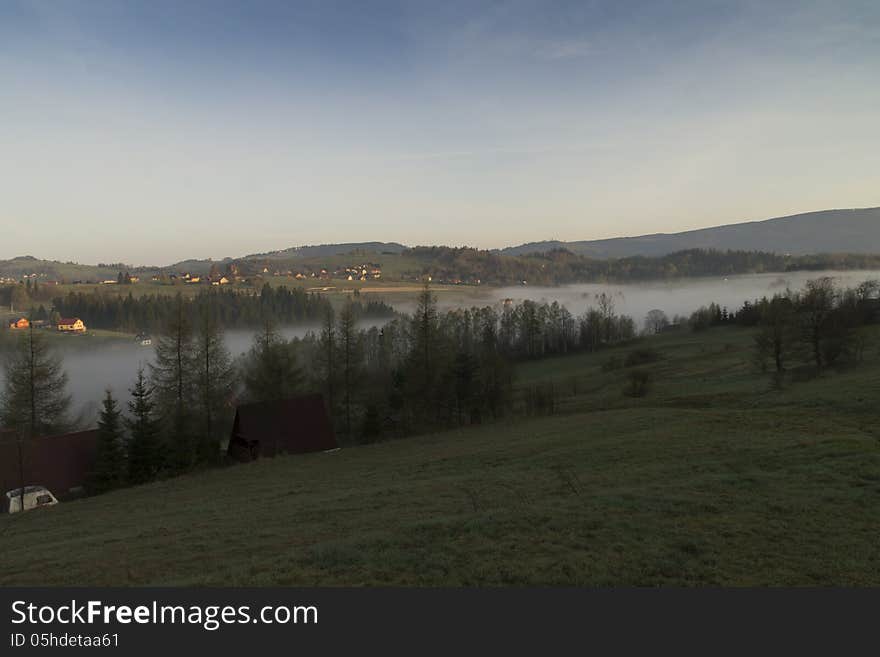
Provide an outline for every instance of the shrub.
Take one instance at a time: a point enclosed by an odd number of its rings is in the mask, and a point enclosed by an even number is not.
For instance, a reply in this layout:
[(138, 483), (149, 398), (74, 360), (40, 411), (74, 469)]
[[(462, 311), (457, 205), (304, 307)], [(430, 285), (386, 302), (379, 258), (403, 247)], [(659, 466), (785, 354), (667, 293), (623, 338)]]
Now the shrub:
[(623, 366), (619, 356), (611, 356), (603, 361), (601, 365), (601, 372), (607, 372), (619, 369)]
[(631, 367), (644, 364), (656, 362), (661, 358), (660, 353), (655, 349), (648, 347), (643, 347), (632, 351), (627, 354), (624, 364), (627, 367)]
[(631, 397), (643, 397), (647, 395), (651, 386), (653, 377), (649, 371), (643, 370), (632, 370), (628, 375), (626, 384), (623, 390), (623, 395)]

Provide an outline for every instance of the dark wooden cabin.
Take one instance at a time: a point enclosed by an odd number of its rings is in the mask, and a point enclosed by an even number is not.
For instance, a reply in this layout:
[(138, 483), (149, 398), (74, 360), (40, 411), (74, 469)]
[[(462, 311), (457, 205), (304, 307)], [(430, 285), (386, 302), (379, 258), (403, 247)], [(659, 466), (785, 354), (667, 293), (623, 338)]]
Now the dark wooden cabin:
[[(26, 440), (22, 443), (25, 485), (43, 485), (61, 500), (82, 493), (94, 463), (97, 445), (97, 429)], [(10, 431), (0, 431), (0, 494), (19, 487), (22, 483), (19, 465), (19, 445), (15, 433)]]
[(274, 456), (280, 454), (294, 454), (335, 449), (337, 445), (330, 419), (321, 394), (313, 394), (288, 399), (247, 404), (237, 407), (228, 448), (228, 455), (238, 461), (250, 461), (262, 456)]

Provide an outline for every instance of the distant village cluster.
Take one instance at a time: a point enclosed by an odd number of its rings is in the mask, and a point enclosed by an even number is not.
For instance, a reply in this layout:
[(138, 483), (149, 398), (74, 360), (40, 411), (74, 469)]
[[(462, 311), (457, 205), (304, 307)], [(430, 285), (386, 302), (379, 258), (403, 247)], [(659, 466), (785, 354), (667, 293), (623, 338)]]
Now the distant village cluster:
[[(217, 264), (213, 265), (207, 274), (190, 271), (147, 273), (152, 283), (161, 284), (177, 284), (222, 286), (232, 284), (245, 284), (266, 276), (285, 277), (300, 280), (310, 279), (360, 281), (379, 280), (382, 276), (381, 264), (369, 262), (339, 266), (306, 266), (299, 268), (271, 268), (267, 265), (249, 263), (243, 266), (232, 261), (221, 270)], [(53, 286), (63, 284), (79, 285), (83, 284), (96, 285), (129, 285), (141, 283), (142, 279), (140, 272), (134, 274), (129, 271), (119, 271), (117, 276), (105, 278), (50, 279), (47, 273), (24, 273), (19, 276), (0, 276), (0, 285), (30, 282)]]
[(62, 281), (48, 279), (47, 273), (25, 273), (17, 277), (9, 276), (0, 276), (0, 285), (12, 285), (25, 282), (37, 283), (38, 279), (46, 279), (48, 280), (38, 280), (41, 285), (59, 285)]
[(25, 330), (33, 328), (53, 329), (65, 333), (85, 333), (87, 328), (84, 322), (79, 318), (60, 318), (54, 321), (42, 320), (30, 320), (25, 317), (21, 317), (9, 323), (9, 329), (14, 331), (19, 330)]
[(278, 277), (287, 277), (301, 280), (310, 278), (327, 280), (333, 278), (351, 281), (360, 281), (377, 280), (381, 278), (382, 273), (380, 264), (368, 263), (344, 266), (329, 269), (321, 267), (306, 267), (295, 270), (291, 269), (284, 270), (276, 269), (270, 270), (266, 265), (261, 269), (260, 274)]

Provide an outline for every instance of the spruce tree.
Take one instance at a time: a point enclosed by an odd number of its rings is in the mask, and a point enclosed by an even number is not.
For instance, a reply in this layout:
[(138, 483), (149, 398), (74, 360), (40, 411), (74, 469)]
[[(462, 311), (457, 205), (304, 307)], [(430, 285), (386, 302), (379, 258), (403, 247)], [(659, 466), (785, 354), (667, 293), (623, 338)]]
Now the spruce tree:
[(438, 341), (438, 325), (437, 300), (426, 283), (418, 298), (416, 311), (411, 320), (411, 348), (407, 370), (407, 394), (410, 402), (409, 406), (416, 422), (430, 422), (438, 411), (435, 398), (439, 381), (438, 364), (440, 353)]
[(246, 397), (251, 401), (264, 401), (284, 399), (292, 396), (299, 391), (301, 383), (301, 373), (297, 365), (294, 345), (283, 339), (275, 330), (271, 321), (265, 321), (263, 331), (255, 336), (253, 346), (245, 358), (243, 366), (243, 374)]
[(322, 327), (318, 342), (317, 359), (319, 373), (326, 395), (327, 406), (332, 417), (335, 407), (335, 396), (336, 380), (338, 375), (336, 359), (337, 345), (337, 337), (335, 315), (332, 306), (328, 304), (325, 313)]
[(101, 493), (117, 487), (125, 481), (125, 457), (123, 445), (121, 414), (110, 390), (107, 388), (98, 424), (98, 433), (94, 468), (90, 478), (89, 487), (92, 493)]
[(339, 354), (339, 361), (341, 372), (346, 437), (351, 440), (353, 436), (352, 431), (352, 419), (354, 400), (354, 394), (360, 378), (361, 370), (361, 340), (356, 328), (352, 304), (349, 299), (340, 314), (337, 330)]
[(134, 387), (130, 390), (132, 398), (128, 404), (130, 416), (124, 420), (130, 434), (128, 445), (128, 479), (130, 483), (138, 484), (150, 481), (157, 475), (162, 463), (159, 441), (159, 430), (154, 415), (154, 404), (152, 398), (152, 390), (144, 374), (143, 368), (140, 368)]

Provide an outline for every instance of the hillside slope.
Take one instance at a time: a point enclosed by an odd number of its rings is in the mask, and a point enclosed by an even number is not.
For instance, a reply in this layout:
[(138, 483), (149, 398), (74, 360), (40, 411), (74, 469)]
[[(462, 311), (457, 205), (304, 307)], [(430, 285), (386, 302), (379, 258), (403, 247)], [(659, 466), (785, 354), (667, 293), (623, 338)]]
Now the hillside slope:
[(0, 585), (704, 585), (880, 585), (880, 548), (875, 535), (880, 522), (880, 441), (875, 403), (880, 395), (880, 334), (873, 330), (862, 366), (773, 390), (751, 364), (752, 332), (728, 328), (661, 336), (650, 341), (665, 357), (650, 366), (660, 384), (647, 398), (633, 400), (620, 394), (627, 370), (605, 371), (602, 365), (614, 351), (532, 362), (520, 368), (522, 386), (553, 380), (560, 395), (559, 415), (514, 421), (321, 454), (269, 459), (138, 487), (27, 514), (0, 518), (0, 541), (5, 549)]
[(774, 252), (782, 254), (803, 255), (822, 253), (875, 253), (880, 251), (880, 207), (876, 208), (829, 210), (669, 234), (662, 233), (632, 237), (623, 237), (599, 240), (562, 242), (558, 241), (537, 242), (503, 249), (503, 254), (516, 255), (548, 251), (555, 248), (565, 248), (580, 255), (595, 258), (616, 258), (634, 256), (660, 256), (687, 249), (712, 249)]

